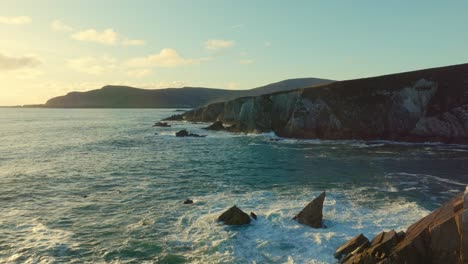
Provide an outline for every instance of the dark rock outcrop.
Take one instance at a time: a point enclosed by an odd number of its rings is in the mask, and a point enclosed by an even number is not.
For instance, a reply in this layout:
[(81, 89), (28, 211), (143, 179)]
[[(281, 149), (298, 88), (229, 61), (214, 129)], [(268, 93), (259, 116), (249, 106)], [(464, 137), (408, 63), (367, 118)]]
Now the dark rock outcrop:
[(221, 121), (217, 121), (215, 122), (211, 125), (203, 129), (215, 131), (220, 131), (225, 130), (225, 127), (224, 127), (222, 122)]
[(177, 115), (173, 115), (162, 120), (165, 121), (180, 121), (184, 120), (184, 118), (183, 114), (175, 114)]
[[(341, 261), (341, 263), (350, 264), (415, 264), (423, 263), (432, 264), (446, 264), (448, 263), (459, 264), (467, 263), (468, 246), (466, 248), (466, 233), (468, 229), (468, 190), (464, 194), (460, 194), (450, 201), (430, 214), (409, 227), (405, 233), (401, 232), (397, 233), (393, 230), (388, 232), (381, 232), (365, 247), (347, 254)], [(340, 249), (354, 242), (351, 240), (338, 249)]]
[(193, 200), (189, 199), (188, 199), (184, 201), (183, 204), (193, 204)]
[(153, 127), (170, 127), (172, 126), (165, 122), (158, 122), (154, 124)]
[(201, 135), (190, 133), (186, 130), (184, 129), (185, 130), (181, 130), (177, 132), (176, 133), (176, 137), (206, 137), (206, 135)]
[(220, 121), (224, 124), (234, 125), (230, 131), (251, 133), (272, 131), (281, 137), (302, 138), (337, 139), (386, 140), (411, 141), (415, 142), (440, 141), (450, 143), (468, 143), (468, 64), (452, 66), (360, 79), (336, 82), (320, 86), (285, 92), (280, 92), (254, 97), (245, 97), (225, 102), (212, 104), (183, 113), (183, 118), (189, 121), (198, 121), (209, 122)]
[(257, 216), (254, 212), (250, 212), (250, 216), (254, 219), (257, 220)]
[(345, 256), (355, 251), (356, 249), (361, 248), (367, 248), (370, 244), (369, 240), (361, 233), (361, 234), (353, 238), (346, 243), (339, 247), (334, 254), (335, 258), (340, 259)]
[(323, 215), (322, 213), (324, 200), (326, 195), (323, 191), (319, 196), (312, 201), (300, 212), (295, 217), (294, 215), (293, 220), (295, 220), (302, 224), (304, 224), (314, 228), (319, 228), (323, 227), (322, 218), (323, 220)]
[(240, 225), (249, 224), (251, 220), (248, 214), (244, 212), (236, 206), (233, 206), (218, 217), (218, 221), (220, 221), (227, 225)]

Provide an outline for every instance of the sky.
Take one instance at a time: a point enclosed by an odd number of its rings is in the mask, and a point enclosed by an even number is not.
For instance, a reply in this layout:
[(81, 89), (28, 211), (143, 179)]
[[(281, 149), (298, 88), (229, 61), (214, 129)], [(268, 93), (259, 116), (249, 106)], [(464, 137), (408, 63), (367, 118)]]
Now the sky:
[(71, 92), (96, 89), (109, 84), (155, 89), (159, 88), (191, 86), (233, 89), (247, 89), (290, 78), (311, 77), (344, 80), (468, 62), (468, 1), (333, 1), (320, 1), (240, 0), (232, 1), (210, 0), (132, 0), (0, 0), (0, 105), (41, 104), (50, 98)]

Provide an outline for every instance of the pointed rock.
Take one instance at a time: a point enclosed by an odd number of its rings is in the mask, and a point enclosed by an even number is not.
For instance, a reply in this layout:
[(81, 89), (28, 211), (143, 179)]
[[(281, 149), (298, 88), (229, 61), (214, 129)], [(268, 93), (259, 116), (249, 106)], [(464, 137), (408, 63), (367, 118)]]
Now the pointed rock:
[(345, 256), (354, 251), (360, 247), (365, 244), (370, 245), (368, 238), (366, 237), (361, 233), (361, 234), (353, 238), (338, 248), (334, 254), (335, 258), (340, 259), (344, 256)]
[(257, 216), (254, 212), (250, 212), (250, 216), (254, 219), (257, 220)]
[(292, 219), (298, 221), (299, 223), (307, 225), (314, 228), (319, 228), (323, 227), (323, 223), (322, 222), (323, 216), (322, 212), (323, 208), (323, 204), (325, 199), (326, 193), (322, 192), (319, 196), (312, 201), (300, 212)]
[(250, 219), (249, 215), (244, 212), (236, 206), (233, 206), (222, 214), (222, 215), (218, 217), (218, 221), (220, 221), (227, 225), (238, 225), (249, 224), (251, 220)]

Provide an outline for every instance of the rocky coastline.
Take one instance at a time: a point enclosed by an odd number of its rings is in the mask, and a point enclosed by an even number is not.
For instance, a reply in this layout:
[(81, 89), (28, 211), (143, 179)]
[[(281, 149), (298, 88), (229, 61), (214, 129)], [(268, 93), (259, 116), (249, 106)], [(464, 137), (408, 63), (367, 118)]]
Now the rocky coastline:
[(251, 97), (245, 97), (223, 102), (215, 103), (167, 118), (166, 120), (183, 120), (195, 122), (219, 122), (231, 132), (253, 133), (273, 131), (278, 136), (291, 138), (328, 139), (389, 140), (415, 142), (436, 142), (468, 144), (468, 64), (451, 66), (347, 81), (341, 81), (315, 87)]

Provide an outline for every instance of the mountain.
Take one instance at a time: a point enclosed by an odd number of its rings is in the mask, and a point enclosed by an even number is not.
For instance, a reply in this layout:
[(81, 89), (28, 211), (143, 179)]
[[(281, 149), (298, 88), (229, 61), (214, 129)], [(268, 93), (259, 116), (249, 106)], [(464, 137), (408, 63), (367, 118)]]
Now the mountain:
[(208, 122), (221, 121), (232, 126), (229, 130), (240, 132), (258, 132), (273, 131), (279, 136), (297, 138), (342, 139), (418, 141), (438, 141), (454, 143), (468, 143), (468, 63), (452, 66), (428, 69), (369, 78), (335, 82), (317, 87), (275, 93), (253, 97), (240, 98), (225, 102), (213, 104), (187, 112), (179, 117), (189, 121), (203, 121)]
[(71, 108), (192, 108), (201, 106), (209, 103), (223, 101), (245, 96), (255, 96), (272, 92), (293, 90), (310, 86), (319, 85), (332, 82), (331, 80), (320, 79), (316, 78), (302, 78), (300, 79), (291, 79), (248, 90), (234, 90), (192, 87), (176, 88), (158, 89), (154, 90), (142, 89), (125, 86), (105, 86), (100, 89), (83, 92), (71, 92), (66, 95), (53, 98), (47, 101), (44, 107)]

